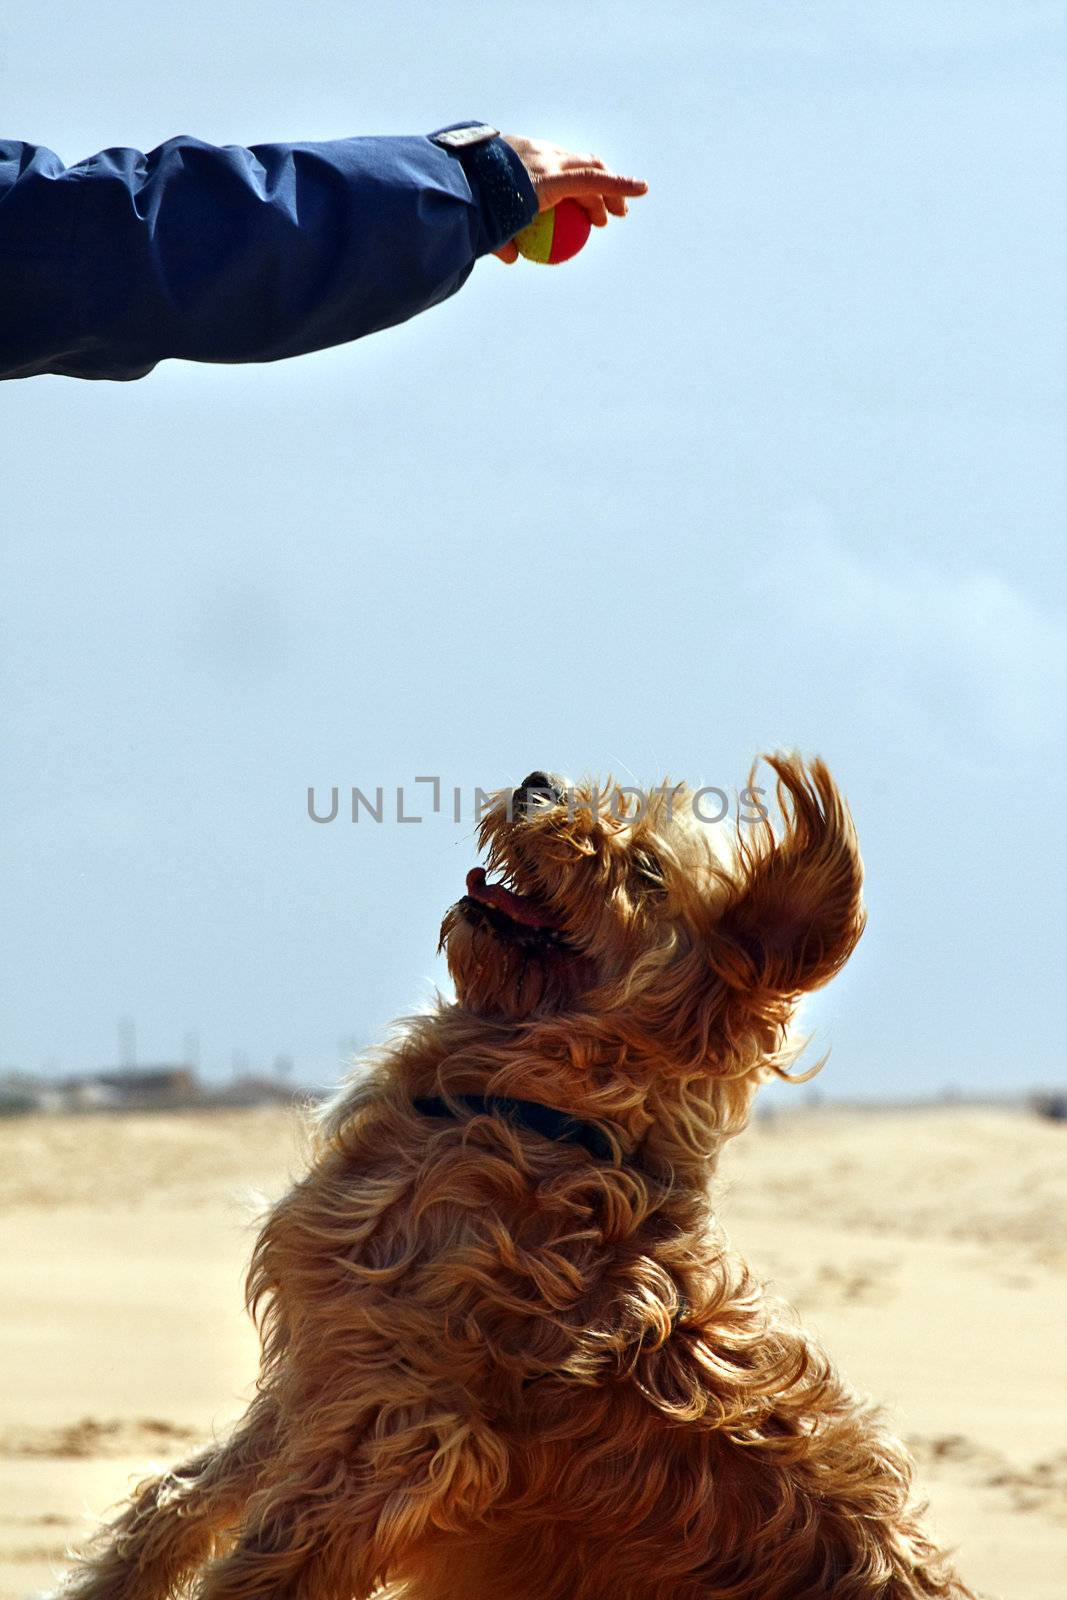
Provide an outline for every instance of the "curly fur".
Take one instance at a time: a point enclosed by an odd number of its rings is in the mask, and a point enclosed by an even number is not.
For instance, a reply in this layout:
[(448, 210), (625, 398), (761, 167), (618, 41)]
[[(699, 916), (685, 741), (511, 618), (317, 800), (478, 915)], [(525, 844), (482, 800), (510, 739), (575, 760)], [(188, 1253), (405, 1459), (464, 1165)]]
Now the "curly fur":
[[(318, 1119), (310, 1171), (272, 1210), (254, 1251), (247, 1290), (264, 1342), (258, 1396), (229, 1441), (142, 1487), (69, 1579), (68, 1600), (283, 1600), (362, 1600), (384, 1585), (391, 1600), (782, 1600), (885, 1600), (970, 1594), (922, 1531), (905, 1451), (722, 1240), (708, 1188), (722, 1143), (742, 1128), (759, 1081), (789, 1074), (788, 1029), (797, 999), (840, 969), (862, 931), (860, 860), (851, 818), (824, 765), (774, 757), (785, 828), (741, 826), (731, 840), (694, 822), (684, 791), (664, 786), (642, 816), (627, 816), (617, 791), (583, 791), (581, 806), (496, 804), (481, 828), (491, 868), (552, 919), (552, 933), (507, 926), (469, 897), (447, 913), (442, 933), (458, 999), (408, 1023)], [(613, 1142), (613, 1162), (457, 1105), (453, 1120), (420, 1117), (414, 1098), (475, 1093), (524, 1096), (598, 1123)]]

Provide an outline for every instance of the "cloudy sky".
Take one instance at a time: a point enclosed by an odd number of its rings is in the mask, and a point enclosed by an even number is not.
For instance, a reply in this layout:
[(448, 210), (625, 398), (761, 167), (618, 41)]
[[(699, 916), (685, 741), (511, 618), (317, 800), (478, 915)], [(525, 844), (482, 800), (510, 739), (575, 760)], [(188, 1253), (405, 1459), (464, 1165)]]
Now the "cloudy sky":
[[(368, 1040), (446, 979), (433, 953), (439, 919), (472, 862), (469, 796), (535, 767), (740, 786), (757, 752), (786, 745), (825, 755), (853, 803), (867, 863), (871, 927), (848, 972), (809, 1008), (818, 1043), (834, 1049), (822, 1091), (852, 1095), (1014, 1091), (1061, 1077), (1063, 909), (1065, 254), (1062, 4), (1008, 3), (573, 5), (281, 4), (196, 0), (172, 11), (43, 1), (7, 29), (0, 76), (6, 135), (45, 143), (71, 162), (113, 143), (148, 148), (181, 131), (223, 144), (425, 130), (469, 116), (585, 149), (649, 178), (650, 195), (566, 268), (480, 264), (459, 297), (403, 328), (347, 348), (261, 370), (169, 364), (132, 386), (37, 378), (0, 391), (0, 721), (3, 739), (0, 1065), (59, 1072), (115, 1061), (121, 1018), (134, 1018), (140, 1060), (175, 1060), (195, 1037), (203, 1070), (220, 1076), (288, 1054), (308, 1081), (330, 1082), (350, 1041)], [(428, 810), (428, 774), (465, 796), (461, 824), (446, 811), (415, 826), (309, 822), (306, 789), (407, 787), (411, 810)]]

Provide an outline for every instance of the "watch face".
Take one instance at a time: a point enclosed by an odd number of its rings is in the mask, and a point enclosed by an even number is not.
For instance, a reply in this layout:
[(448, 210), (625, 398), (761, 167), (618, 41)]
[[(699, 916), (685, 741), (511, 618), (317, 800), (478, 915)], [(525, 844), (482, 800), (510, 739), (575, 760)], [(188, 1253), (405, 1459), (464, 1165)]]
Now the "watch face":
[(451, 149), (461, 149), (486, 142), (490, 139), (498, 136), (498, 130), (485, 124), (473, 124), (462, 128), (447, 130), (430, 135), (434, 142)]

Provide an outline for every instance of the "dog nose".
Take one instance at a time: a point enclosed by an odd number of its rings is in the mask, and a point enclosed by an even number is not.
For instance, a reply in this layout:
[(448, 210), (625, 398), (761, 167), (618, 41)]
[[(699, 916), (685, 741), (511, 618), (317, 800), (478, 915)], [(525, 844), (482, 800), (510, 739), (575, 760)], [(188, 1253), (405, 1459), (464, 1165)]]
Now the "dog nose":
[(527, 817), (541, 804), (561, 804), (565, 797), (562, 782), (553, 775), (537, 769), (525, 777), (513, 794), (516, 816)]

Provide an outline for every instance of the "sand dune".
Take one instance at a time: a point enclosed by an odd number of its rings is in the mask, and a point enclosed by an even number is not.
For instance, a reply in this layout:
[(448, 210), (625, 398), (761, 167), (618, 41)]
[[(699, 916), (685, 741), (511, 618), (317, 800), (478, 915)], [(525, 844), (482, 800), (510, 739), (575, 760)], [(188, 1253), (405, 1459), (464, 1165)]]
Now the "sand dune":
[[(802, 1108), (757, 1121), (728, 1154), (722, 1178), (722, 1212), (733, 1241), (801, 1311), (857, 1385), (880, 1398), (914, 1451), (939, 1536), (957, 1547), (961, 1571), (977, 1589), (1001, 1600), (1060, 1600), (1067, 1591), (1067, 1399), (1062, 1356), (1067, 1268), (1067, 1129), (1014, 1112), (946, 1107), (928, 1111), (866, 1112)], [(258, 1205), (283, 1189), (300, 1164), (299, 1126), (287, 1113), (270, 1110), (211, 1114), (34, 1119), (0, 1123), (0, 1371), (0, 1600), (20, 1600), (54, 1581), (68, 1543), (153, 1464), (178, 1457), (241, 1410), (256, 1370), (256, 1342), (241, 1309), (241, 1283)]]

